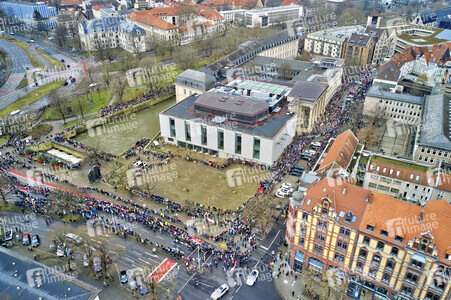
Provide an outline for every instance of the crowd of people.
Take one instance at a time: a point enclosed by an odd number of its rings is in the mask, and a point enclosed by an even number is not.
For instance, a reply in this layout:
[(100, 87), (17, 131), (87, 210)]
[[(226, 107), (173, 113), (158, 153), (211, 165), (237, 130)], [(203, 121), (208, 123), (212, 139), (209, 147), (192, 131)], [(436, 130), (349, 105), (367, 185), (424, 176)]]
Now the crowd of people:
[[(129, 223), (138, 222), (151, 230), (173, 235), (175, 239), (181, 241), (191, 237), (188, 231), (198, 232), (198, 228), (186, 224), (177, 217), (178, 212), (184, 212), (187, 216), (197, 219), (205, 219), (214, 216), (220, 230), (215, 234), (205, 233), (201, 234), (204, 238), (226, 245), (226, 249), (221, 249), (206, 243), (200, 245), (204, 258), (211, 256), (213, 264), (223, 263), (224, 272), (240, 264), (245, 264), (256, 246), (256, 238), (249, 221), (239, 215), (252, 197), (236, 210), (226, 210), (191, 202), (184, 207), (177, 203), (163, 197), (129, 187), (130, 192), (138, 196), (149, 199), (165, 206), (165, 209), (156, 210), (147, 208), (131, 200), (118, 196), (111, 192), (92, 187), (79, 187), (67, 181), (63, 182), (74, 186), (77, 191), (64, 190), (72, 193), (77, 200), (72, 203), (62, 205), (66, 210), (75, 215), (79, 215), (94, 225), (109, 226), (130, 235), (139, 237), (139, 233), (119, 224), (118, 220), (125, 220)], [(203, 161), (187, 156), (183, 157), (177, 154), (163, 154), (143, 150), (149, 140), (138, 141), (127, 155), (129, 157), (135, 155), (135, 151), (164, 160), (178, 157), (193, 162), (220, 169), (239, 164), (263, 170), (271, 171), (268, 178), (259, 182), (259, 193), (265, 193), (273, 189), (299, 160), (303, 152), (312, 141), (319, 138), (321, 146), (307, 164), (310, 171), (331, 137), (335, 137), (345, 125), (351, 125), (350, 109), (340, 109), (337, 104), (347, 90), (355, 89), (356, 101), (361, 101), (372, 80), (372, 74), (369, 70), (361, 73), (357, 84), (355, 79), (346, 81), (330, 101), (324, 114), (324, 119), (316, 125), (313, 131), (302, 135), (286, 148), (280, 159), (271, 166), (267, 166), (240, 159), (228, 159), (223, 165), (212, 161)], [(60, 204), (55, 199), (55, 191), (49, 188), (29, 186), (16, 180), (16, 193), (22, 199), (16, 203), (23, 209), (28, 208), (37, 213), (47, 213)], [(32, 169), (32, 167), (22, 160), (27, 143), (12, 135), (0, 149), (13, 146), (13, 150), (2, 155), (1, 167), (5, 169), (16, 168)], [(137, 99), (111, 107), (106, 107), (102, 113), (102, 117), (143, 102), (168, 91), (160, 90), (146, 95), (141, 99)], [(189, 267), (192, 260), (168, 245), (164, 250), (183, 262)], [(54, 140), (60, 143), (69, 143), (72, 147), (88, 149), (88, 146), (56, 134)], [(112, 198), (114, 202), (88, 195), (87, 192), (94, 192)], [(55, 181), (59, 181), (57, 177), (42, 172), (41, 177)], [(359, 121), (352, 124), (358, 130), (363, 124)], [(116, 157), (99, 151), (106, 159)], [(191, 242), (192, 247), (196, 247), (200, 244)], [(113, 220), (108, 215), (118, 216)]]

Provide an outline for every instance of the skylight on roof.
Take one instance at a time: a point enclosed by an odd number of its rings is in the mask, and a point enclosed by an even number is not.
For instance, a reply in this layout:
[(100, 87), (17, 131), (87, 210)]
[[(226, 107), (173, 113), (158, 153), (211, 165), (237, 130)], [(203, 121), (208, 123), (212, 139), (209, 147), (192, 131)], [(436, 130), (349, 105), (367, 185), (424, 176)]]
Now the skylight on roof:
[(345, 215), (345, 211), (340, 211), (339, 216), (341, 218), (343, 218)]

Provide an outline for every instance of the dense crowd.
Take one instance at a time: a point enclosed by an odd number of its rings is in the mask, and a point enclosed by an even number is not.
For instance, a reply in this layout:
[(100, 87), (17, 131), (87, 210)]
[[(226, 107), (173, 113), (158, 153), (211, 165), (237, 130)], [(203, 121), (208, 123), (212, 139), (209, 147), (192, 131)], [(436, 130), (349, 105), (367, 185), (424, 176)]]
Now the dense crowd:
[[(246, 263), (256, 245), (256, 239), (249, 220), (239, 217), (242, 210), (252, 198), (245, 203), (237, 210), (226, 210), (191, 202), (185, 207), (168, 199), (129, 187), (130, 193), (149, 199), (166, 207), (159, 211), (142, 206), (133, 201), (101, 189), (90, 187), (78, 187), (67, 181), (63, 181), (77, 189), (71, 192), (77, 200), (63, 208), (75, 215), (79, 215), (94, 225), (108, 226), (138, 237), (140, 233), (134, 232), (116, 220), (127, 220), (127, 222), (138, 222), (151, 230), (173, 235), (176, 241), (190, 240), (189, 230), (199, 233), (199, 229), (192, 225), (188, 226), (177, 217), (177, 213), (182, 211), (188, 216), (200, 219), (205, 219), (213, 216), (221, 229), (215, 234), (200, 234), (204, 238), (226, 245), (227, 249), (220, 249), (201, 242), (204, 260), (211, 255), (213, 264), (217, 266), (218, 262), (222, 262), (224, 271)], [(355, 79), (346, 81), (333, 97), (327, 107), (322, 122), (318, 122), (312, 132), (303, 134), (286, 148), (280, 159), (271, 166), (267, 166), (240, 159), (228, 159), (223, 165), (210, 161), (203, 161), (187, 156), (183, 157), (177, 154), (162, 154), (143, 150), (149, 140), (138, 141), (128, 153), (127, 157), (136, 155), (136, 151), (141, 154), (154, 156), (159, 159), (165, 160), (177, 157), (216, 168), (223, 169), (235, 164), (271, 171), (269, 179), (259, 181), (259, 192), (264, 193), (272, 190), (275, 184), (279, 182), (299, 160), (303, 152), (312, 141), (319, 138), (321, 146), (307, 164), (310, 171), (330, 138), (340, 133), (342, 127), (351, 123), (350, 110), (338, 108), (338, 102), (348, 89), (354, 89), (357, 101), (361, 101), (372, 80), (372, 75), (369, 70), (361, 73), (357, 85)], [(55, 191), (48, 188), (36, 188), (16, 181), (17, 185), (16, 193), (22, 199), (16, 203), (24, 209), (29, 208), (38, 213), (47, 213), (60, 204), (55, 199)], [(27, 143), (12, 135), (1, 149), (12, 146), (14, 150), (2, 154), (1, 166), (6, 169), (13, 167), (31, 169), (33, 168), (21, 160)], [(168, 91), (161, 90), (146, 95), (141, 99), (137, 99), (111, 107), (106, 107), (101, 115), (105, 116), (143, 102)], [(181, 260), (189, 267), (193, 259), (169, 246), (164, 248), (166, 252), (171, 253), (176, 259)], [(71, 147), (89, 149), (86, 145), (63, 137), (61, 133), (54, 136), (55, 142), (71, 144)], [(114, 202), (87, 195), (87, 192), (95, 192), (113, 198)], [(41, 172), (41, 177), (55, 181), (59, 181), (58, 177)], [(99, 151), (106, 160), (115, 157)], [(363, 124), (358, 121), (351, 125), (359, 129)], [(113, 221), (109, 215), (118, 216)], [(196, 248), (196, 243), (191, 244)]]

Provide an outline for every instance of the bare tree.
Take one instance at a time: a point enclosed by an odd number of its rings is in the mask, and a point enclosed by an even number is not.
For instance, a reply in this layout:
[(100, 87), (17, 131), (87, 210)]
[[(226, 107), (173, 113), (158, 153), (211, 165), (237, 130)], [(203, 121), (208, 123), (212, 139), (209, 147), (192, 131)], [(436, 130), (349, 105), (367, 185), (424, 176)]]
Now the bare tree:
[(175, 60), (181, 69), (184, 70), (189, 69), (195, 66), (197, 57), (195, 48), (190, 47), (186, 47), (182, 49), (179, 49), (175, 52), (173, 56)]
[(55, 29), (55, 37), (57, 44), (61, 47), (63, 47), (66, 43), (66, 37), (67, 31), (65, 26), (61, 24), (58, 24)]
[(108, 88), (109, 87), (110, 87), (112, 77), (111, 75), (105, 67), (105, 71), (102, 76), (102, 77), (104, 81)]
[(122, 102), (123, 94), (124, 96), (125, 89), (127, 85), (127, 81), (122, 79), (120, 79), (116, 82), (115, 86), (115, 90), (116, 94), (117, 95), (120, 102)]
[(79, 115), (81, 115), (83, 119), (86, 109), (87, 104), (83, 97), (81, 96), (76, 98), (75, 99), (75, 107)]
[(113, 256), (121, 253), (123, 251), (116, 246), (112, 246), (109, 242), (108, 237), (103, 235), (99, 235), (101, 236), (96, 236), (95, 240), (92, 238), (89, 244), (94, 248), (96, 255), (98, 255), (100, 259), (103, 276), (104, 281), (111, 278), (107, 271), (107, 264), (111, 261)]
[(0, 186), (2, 186), (2, 188), (0, 188), (0, 196), (2, 200), (5, 207), (8, 206), (7, 197), (13, 190), (14, 186), (14, 180), (10, 177), (8, 175), (5, 169), (1, 168), (0, 169)]
[(59, 92), (57, 93), (53, 93), (50, 100), (50, 104), (54, 109), (59, 116), (63, 119), (64, 124), (66, 124), (66, 119), (70, 114), (70, 107), (67, 93), (63, 92)]
[(293, 76), (293, 71), (289, 63), (282, 63), (279, 68), (278, 71), (277, 77), (281, 79), (287, 80), (292, 78)]

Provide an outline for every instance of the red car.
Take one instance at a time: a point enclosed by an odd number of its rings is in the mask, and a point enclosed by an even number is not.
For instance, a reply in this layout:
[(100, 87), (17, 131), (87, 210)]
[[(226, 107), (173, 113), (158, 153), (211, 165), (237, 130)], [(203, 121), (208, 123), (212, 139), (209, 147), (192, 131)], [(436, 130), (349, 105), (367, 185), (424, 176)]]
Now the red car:
[(357, 93), (354, 91), (348, 91), (350, 92), (348, 93), (353, 95)]
[(24, 233), (23, 236), (23, 245), (24, 245), (28, 246), (30, 243), (30, 235), (28, 233)]

